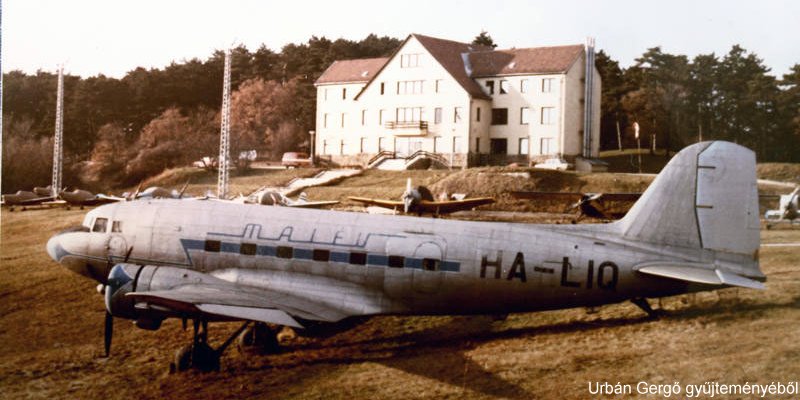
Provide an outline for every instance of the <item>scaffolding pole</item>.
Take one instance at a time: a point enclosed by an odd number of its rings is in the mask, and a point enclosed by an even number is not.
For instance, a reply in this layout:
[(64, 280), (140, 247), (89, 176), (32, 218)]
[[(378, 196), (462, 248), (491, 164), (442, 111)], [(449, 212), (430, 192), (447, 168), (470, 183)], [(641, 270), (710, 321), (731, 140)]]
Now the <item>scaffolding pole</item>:
[(230, 50), (226, 50), (225, 54), (223, 92), (221, 116), (220, 151), (218, 161), (218, 185), (217, 194), (220, 199), (227, 199), (230, 161), (230, 152), (229, 148), (230, 140), (230, 99), (231, 95), (230, 91), (231, 81), (231, 54)]
[(57, 96), (56, 113), (53, 156), (53, 169), (51, 185), (51, 193), (53, 197), (57, 196), (62, 187), (62, 175), (63, 153), (63, 66), (60, 66), (58, 71)]

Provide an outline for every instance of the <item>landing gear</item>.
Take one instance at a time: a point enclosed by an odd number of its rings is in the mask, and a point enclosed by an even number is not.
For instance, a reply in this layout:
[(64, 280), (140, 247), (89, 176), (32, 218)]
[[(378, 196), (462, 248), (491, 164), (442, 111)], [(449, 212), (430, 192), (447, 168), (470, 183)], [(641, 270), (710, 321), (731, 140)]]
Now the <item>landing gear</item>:
[(646, 298), (641, 297), (631, 298), (631, 302), (647, 313), (650, 318), (657, 318), (664, 314), (663, 310), (654, 310), (650, 305)]
[(207, 321), (193, 320), (193, 338), (192, 343), (183, 347), (176, 352), (174, 361), (170, 366), (170, 372), (180, 372), (193, 368), (204, 372), (219, 371), (220, 367), (220, 358), (224, 351), (240, 333), (248, 327), (249, 321), (245, 323), (236, 331), (220, 346), (216, 349), (212, 348), (208, 343), (207, 329), (208, 325)]
[(246, 328), (238, 337), (238, 348), (241, 353), (270, 354), (274, 354), (279, 353), (281, 349), (279, 344), (278, 337), (279, 330), (276, 330), (264, 323), (257, 322), (253, 325)]

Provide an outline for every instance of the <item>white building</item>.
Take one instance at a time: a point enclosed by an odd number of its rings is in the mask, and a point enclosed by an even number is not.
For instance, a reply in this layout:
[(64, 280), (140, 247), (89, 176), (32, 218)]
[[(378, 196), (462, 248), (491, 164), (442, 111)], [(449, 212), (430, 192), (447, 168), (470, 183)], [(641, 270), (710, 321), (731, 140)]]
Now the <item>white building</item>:
[[(383, 58), (336, 61), (316, 80), (317, 100), (315, 152), (318, 157), (342, 165), (366, 165), (383, 151), (384, 156), (407, 157), (422, 150), (432, 157), (452, 166), (470, 166), (490, 163), (527, 162), (558, 155), (573, 161), (577, 156), (592, 157), (598, 154), (600, 115), (600, 78), (593, 61), (593, 44), (501, 50), (412, 34), (391, 57)], [(593, 74), (586, 79), (587, 53)], [(587, 80), (592, 90), (584, 90)]]

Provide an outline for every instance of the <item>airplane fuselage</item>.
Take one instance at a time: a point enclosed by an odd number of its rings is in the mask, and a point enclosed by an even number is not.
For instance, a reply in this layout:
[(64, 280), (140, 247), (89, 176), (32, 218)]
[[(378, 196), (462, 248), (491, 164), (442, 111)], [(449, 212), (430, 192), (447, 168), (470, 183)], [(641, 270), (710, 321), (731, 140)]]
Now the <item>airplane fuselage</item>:
[(302, 296), (345, 308), (355, 315), (388, 314), (471, 314), (531, 311), (613, 303), (640, 296), (657, 297), (695, 290), (694, 285), (650, 277), (633, 271), (632, 266), (648, 261), (700, 261), (704, 253), (630, 243), (609, 232), (608, 225), (537, 225), (463, 221), (235, 204), (208, 201), (148, 200), (102, 206), (87, 214), (84, 231), (62, 235), (59, 261), (75, 271), (103, 282), (111, 265), (121, 262), (130, 248), (129, 263), (177, 267), (204, 273), (244, 286)]

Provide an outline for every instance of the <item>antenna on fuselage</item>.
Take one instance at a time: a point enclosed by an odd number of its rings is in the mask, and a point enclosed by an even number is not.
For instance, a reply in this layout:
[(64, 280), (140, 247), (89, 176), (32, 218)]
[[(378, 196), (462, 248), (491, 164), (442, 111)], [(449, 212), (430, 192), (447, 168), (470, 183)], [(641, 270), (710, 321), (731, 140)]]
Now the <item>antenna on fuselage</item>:
[(230, 106), (231, 66), (231, 52), (229, 48), (225, 52), (224, 71), (223, 92), (221, 116), (220, 150), (218, 161), (218, 185), (217, 196), (221, 199), (226, 199), (228, 190), (229, 167), (230, 161), (229, 162), (230, 120)]

